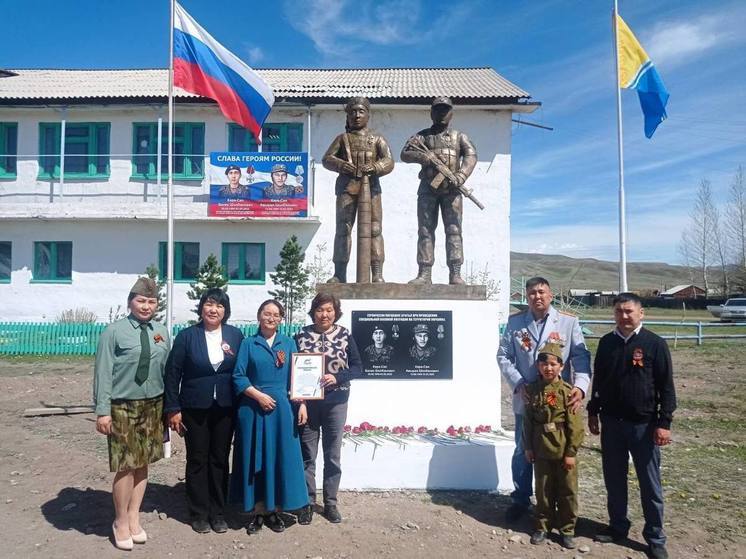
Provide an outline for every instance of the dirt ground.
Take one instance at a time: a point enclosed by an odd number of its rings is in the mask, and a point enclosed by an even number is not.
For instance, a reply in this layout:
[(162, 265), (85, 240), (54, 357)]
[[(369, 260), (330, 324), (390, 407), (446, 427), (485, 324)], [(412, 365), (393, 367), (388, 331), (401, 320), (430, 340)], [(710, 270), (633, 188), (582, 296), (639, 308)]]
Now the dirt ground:
[[(174, 458), (153, 465), (141, 517), (150, 539), (146, 545), (137, 547), (130, 555), (139, 557), (334, 558), (396, 557), (401, 558), (521, 557), (532, 558), (565, 557), (643, 558), (641, 515), (634, 476), (630, 476), (631, 540), (625, 545), (597, 545), (590, 538), (605, 523), (605, 495), (601, 478), (598, 439), (589, 436), (580, 456), (580, 490), (581, 518), (577, 528), (579, 550), (565, 551), (555, 542), (533, 547), (528, 542), (531, 526), (529, 519), (509, 530), (502, 517), (509, 500), (504, 496), (472, 492), (427, 492), (341, 493), (339, 507), (345, 518), (341, 525), (332, 525), (318, 515), (311, 526), (292, 525), (281, 535), (265, 530), (251, 537), (242, 529), (246, 518), (236, 513), (230, 516), (231, 530), (226, 534), (197, 535), (188, 525), (184, 497), (184, 453), (182, 440), (175, 443)], [(76, 557), (87, 559), (122, 556), (109, 541), (112, 511), (105, 439), (95, 433), (93, 414), (31, 418), (22, 418), (23, 409), (45, 405), (77, 405), (90, 403), (92, 364), (91, 359), (0, 358), (0, 518), (2, 523), (0, 557)], [(746, 356), (744, 343), (674, 350), (679, 408), (674, 421), (674, 443), (663, 451), (663, 463), (669, 548), (672, 557), (746, 557), (746, 507), (742, 506), (746, 492), (746, 384), (742, 369)], [(504, 426), (512, 427), (508, 397), (503, 393)]]

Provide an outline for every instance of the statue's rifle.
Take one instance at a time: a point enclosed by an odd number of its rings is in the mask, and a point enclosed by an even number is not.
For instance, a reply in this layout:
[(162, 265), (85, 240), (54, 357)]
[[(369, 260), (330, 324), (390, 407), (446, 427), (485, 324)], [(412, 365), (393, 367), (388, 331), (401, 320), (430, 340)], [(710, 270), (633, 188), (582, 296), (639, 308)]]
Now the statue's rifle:
[(473, 189), (469, 189), (464, 184), (459, 184), (459, 180), (456, 176), (441, 159), (428, 148), (420, 138), (414, 136), (408, 141), (408, 145), (415, 150), (425, 155), (438, 172), (431, 182), (431, 187), (437, 189), (445, 178), (449, 180), (454, 187), (458, 189), (460, 193), (469, 199), (483, 211), (485, 206), (473, 195)]
[(355, 177), (359, 182), (357, 210), (357, 256), (356, 283), (370, 283), (371, 271), (372, 220), (372, 204), (369, 177), (363, 173), (358, 164), (353, 161), (351, 146), (347, 132), (343, 136), (343, 141), (348, 163), (354, 165), (356, 170)]

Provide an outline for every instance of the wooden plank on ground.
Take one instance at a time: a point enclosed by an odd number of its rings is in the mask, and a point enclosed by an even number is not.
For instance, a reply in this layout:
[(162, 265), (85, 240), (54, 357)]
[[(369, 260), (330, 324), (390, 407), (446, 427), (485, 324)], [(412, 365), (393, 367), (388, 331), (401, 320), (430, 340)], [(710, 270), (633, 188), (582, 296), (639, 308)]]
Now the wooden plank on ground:
[(25, 409), (22, 416), (26, 417), (60, 415), (68, 415), (88, 413), (94, 412), (94, 406), (91, 405), (87, 406), (76, 406), (54, 407), (31, 408)]

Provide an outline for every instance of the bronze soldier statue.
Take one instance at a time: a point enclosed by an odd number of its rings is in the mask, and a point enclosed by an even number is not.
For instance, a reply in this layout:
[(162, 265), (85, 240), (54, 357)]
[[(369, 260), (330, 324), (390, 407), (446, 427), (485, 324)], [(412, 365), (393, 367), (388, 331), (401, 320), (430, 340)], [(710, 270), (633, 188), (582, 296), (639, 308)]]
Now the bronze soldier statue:
[(476, 148), (465, 134), (449, 127), (453, 114), (453, 106), (449, 97), (437, 97), (432, 101), (431, 112), (432, 126), (419, 132), (407, 141), (401, 153), (401, 160), (408, 163), (418, 163), (422, 165), (417, 203), (418, 229), (417, 259), (419, 270), (417, 277), (409, 282), (416, 284), (430, 284), (432, 267), (434, 262), (434, 241), (439, 209), (442, 216), (445, 231), (446, 253), (450, 284), (464, 284), (460, 272), (463, 261), (462, 222), (463, 194), (482, 207), (463, 184), (473, 171), (477, 161)]
[(333, 258), (336, 273), (328, 282), (347, 282), (347, 266), (350, 257), (352, 228), (358, 215), (357, 283), (370, 283), (372, 274), (372, 282), (383, 282), (382, 269), (385, 256), (382, 232), (382, 211), (380, 178), (393, 170), (394, 162), (387, 142), (383, 136), (368, 129), (370, 106), (368, 99), (355, 96), (346, 103), (345, 110), (347, 114), (345, 132), (336, 137), (324, 155), (322, 163), (326, 169), (339, 173), (335, 184), (336, 204), (336, 229)]

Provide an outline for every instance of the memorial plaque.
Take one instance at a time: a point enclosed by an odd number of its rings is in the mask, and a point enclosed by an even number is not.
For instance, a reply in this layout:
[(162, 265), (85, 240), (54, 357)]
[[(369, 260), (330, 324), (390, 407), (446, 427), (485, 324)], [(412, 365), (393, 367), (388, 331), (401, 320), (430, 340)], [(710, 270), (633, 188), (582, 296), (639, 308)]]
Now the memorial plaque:
[(411, 311), (353, 311), (351, 323), (352, 333), (360, 351), (362, 362), (362, 379), (453, 379), (452, 311), (435, 311), (413, 310)]

